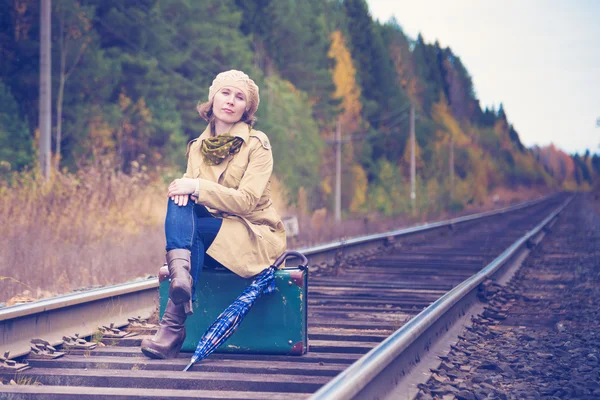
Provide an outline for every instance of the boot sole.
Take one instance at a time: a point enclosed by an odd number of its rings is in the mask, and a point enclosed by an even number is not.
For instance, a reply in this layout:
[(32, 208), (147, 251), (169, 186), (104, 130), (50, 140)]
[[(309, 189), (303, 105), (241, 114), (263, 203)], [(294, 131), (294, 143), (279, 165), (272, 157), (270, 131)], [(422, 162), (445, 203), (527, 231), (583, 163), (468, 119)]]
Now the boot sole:
[(155, 349), (148, 347), (141, 347), (142, 353), (148, 357), (154, 359), (167, 359), (176, 357), (179, 353), (183, 344), (184, 340), (182, 340), (180, 344), (175, 348), (169, 351), (164, 354)]
[(141, 350), (143, 354), (150, 358), (155, 359), (164, 359), (168, 358), (168, 357), (160, 353), (155, 350), (147, 348), (142, 348)]

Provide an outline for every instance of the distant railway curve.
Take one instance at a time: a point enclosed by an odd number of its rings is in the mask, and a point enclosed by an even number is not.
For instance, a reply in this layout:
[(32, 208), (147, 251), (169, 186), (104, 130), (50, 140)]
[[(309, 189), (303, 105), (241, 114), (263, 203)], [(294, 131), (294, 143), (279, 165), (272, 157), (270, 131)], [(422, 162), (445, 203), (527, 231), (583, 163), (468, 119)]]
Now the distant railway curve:
[[(572, 198), (567, 194), (559, 194), (496, 211), (298, 250), (307, 255), (311, 266), (308, 301), (309, 353), (303, 356), (279, 356), (236, 354), (214, 354), (185, 373), (181, 372), (191, 354), (180, 354), (178, 358), (164, 361), (146, 359), (138, 348), (144, 336), (153, 334), (152, 328), (130, 318), (138, 316), (146, 319), (156, 309), (157, 279), (130, 283), (0, 309), (0, 350), (9, 351), (14, 360), (2, 361), (0, 375), (5, 384), (0, 387), (1, 398), (88, 399), (113, 397), (129, 399), (154, 398), (306, 399), (382, 398), (386, 395), (406, 397), (411, 393), (423, 370), (428, 370), (428, 355), (437, 346), (443, 346), (459, 324), (479, 307), (476, 294), (482, 283), (490, 278), (503, 279), (541, 239)], [(66, 355), (56, 358), (44, 353), (42, 343), (30, 353), (31, 339), (43, 339)], [(82, 341), (78, 350), (74, 333), (87, 338), (92, 335), (103, 344), (94, 348)], [(11, 379), (21, 385), (7, 385)]]

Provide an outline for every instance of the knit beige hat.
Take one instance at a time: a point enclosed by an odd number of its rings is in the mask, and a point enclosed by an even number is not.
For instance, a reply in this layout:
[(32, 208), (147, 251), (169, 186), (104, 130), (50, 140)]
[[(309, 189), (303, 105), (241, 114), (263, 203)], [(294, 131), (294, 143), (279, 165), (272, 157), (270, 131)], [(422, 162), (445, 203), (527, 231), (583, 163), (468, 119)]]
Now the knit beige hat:
[(252, 116), (256, 111), (260, 102), (259, 93), (259, 88), (252, 79), (242, 71), (234, 70), (229, 70), (218, 74), (213, 81), (209, 89), (208, 100), (212, 101), (216, 93), (218, 93), (224, 86), (232, 86), (242, 91), (246, 98), (248, 115)]

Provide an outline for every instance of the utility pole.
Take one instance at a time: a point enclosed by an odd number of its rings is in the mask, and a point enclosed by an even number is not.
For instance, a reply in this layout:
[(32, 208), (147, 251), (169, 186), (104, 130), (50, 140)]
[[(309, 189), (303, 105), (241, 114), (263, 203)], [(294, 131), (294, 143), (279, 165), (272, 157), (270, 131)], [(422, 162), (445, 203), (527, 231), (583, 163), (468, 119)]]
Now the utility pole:
[(40, 86), (39, 95), (40, 99), (39, 110), (39, 127), (40, 131), (39, 146), (39, 163), (43, 177), (48, 180), (50, 176), (51, 160), (50, 140), (51, 134), (51, 0), (41, 0), (40, 28)]
[(450, 136), (450, 142), (449, 163), (449, 167), (450, 173), (449, 177), (450, 183), (450, 200), (452, 201), (454, 197), (454, 143), (453, 136)]
[(414, 106), (415, 105), (411, 104), (410, 111), (410, 141), (411, 151), (410, 168), (411, 190), (410, 196), (411, 198), (411, 205), (414, 213), (415, 209), (416, 192), (415, 188), (416, 182), (416, 173), (415, 150), (415, 111)]
[(341, 151), (342, 147), (341, 132), (341, 123), (339, 117), (338, 117), (337, 121), (335, 142), (336, 146), (336, 172), (335, 195), (335, 221), (340, 223), (341, 219)]

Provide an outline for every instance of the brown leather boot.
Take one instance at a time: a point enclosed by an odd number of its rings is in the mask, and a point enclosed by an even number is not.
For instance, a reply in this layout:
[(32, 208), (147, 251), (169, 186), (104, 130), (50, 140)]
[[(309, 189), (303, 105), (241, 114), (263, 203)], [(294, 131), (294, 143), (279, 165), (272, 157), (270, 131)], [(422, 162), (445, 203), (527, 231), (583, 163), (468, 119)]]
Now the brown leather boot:
[(187, 317), (183, 305), (176, 305), (169, 299), (167, 303), (166, 308), (160, 323), (158, 331), (152, 339), (144, 339), (141, 344), (141, 349), (144, 354), (151, 358), (163, 359), (175, 357), (179, 352), (186, 336), (186, 332), (184, 324)]
[(191, 304), (192, 278), (190, 274), (190, 251), (183, 249), (174, 249), (167, 252), (166, 257), (171, 281), (169, 291), (169, 296), (175, 305), (186, 303), (185, 308), (186, 314), (191, 314), (192, 310)]

